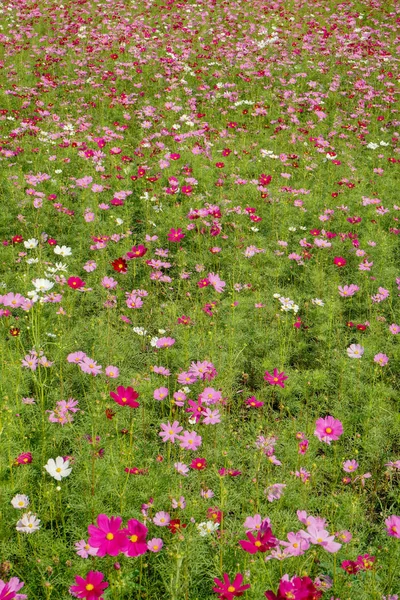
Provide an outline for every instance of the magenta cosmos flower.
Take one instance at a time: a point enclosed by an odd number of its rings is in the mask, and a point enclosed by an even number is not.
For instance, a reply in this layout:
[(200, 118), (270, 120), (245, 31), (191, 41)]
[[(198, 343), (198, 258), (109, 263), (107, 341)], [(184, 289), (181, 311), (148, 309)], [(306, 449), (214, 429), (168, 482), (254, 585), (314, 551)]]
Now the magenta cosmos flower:
[(87, 575), (85, 579), (80, 576), (75, 576), (76, 585), (71, 586), (70, 589), (71, 594), (78, 598), (88, 600), (98, 600), (102, 598), (103, 591), (110, 585), (107, 582), (103, 581), (105, 575), (101, 572), (95, 571), (90, 571)]
[(268, 382), (270, 384), (275, 386), (278, 385), (282, 388), (285, 388), (284, 381), (289, 378), (284, 374), (286, 373), (283, 372), (279, 373), (277, 369), (275, 368), (272, 375), (267, 371), (265, 372), (264, 376), (264, 380)]
[(247, 540), (240, 540), (239, 543), (241, 545), (242, 549), (251, 554), (255, 554), (259, 552), (265, 552), (270, 549), (278, 545), (278, 541), (273, 535), (271, 528), (267, 525), (262, 524), (260, 529), (258, 532), (256, 537), (249, 531), (246, 532)]
[(395, 538), (400, 538), (400, 516), (393, 515), (386, 519), (385, 522), (387, 529), (387, 534), (390, 536), (397, 537)]
[(70, 288), (75, 289), (79, 289), (85, 286), (86, 285), (84, 281), (81, 278), (77, 277), (71, 277), (67, 280), (67, 284)]
[(147, 552), (147, 546), (146, 537), (148, 530), (146, 526), (139, 521), (135, 519), (130, 519), (127, 524), (127, 528), (124, 530), (127, 536), (128, 542), (128, 546), (126, 551), (126, 555), (131, 557), (139, 556)]
[(337, 441), (343, 433), (343, 426), (340, 420), (338, 420), (331, 416), (328, 416), (324, 418), (319, 418), (316, 422), (316, 428), (314, 432), (318, 439), (330, 445), (331, 441)]
[(0, 579), (0, 600), (11, 600), (15, 598), (15, 600), (25, 600), (29, 597), (27, 595), (16, 593), (24, 586), (24, 582), (20, 581), (18, 577), (12, 577), (9, 582), (5, 582)]
[(242, 585), (243, 579), (243, 575), (239, 573), (235, 576), (235, 579), (231, 582), (227, 573), (223, 573), (223, 581), (219, 580), (218, 578), (214, 578), (214, 583), (217, 585), (212, 590), (219, 596), (220, 600), (233, 600), (233, 598), (242, 596), (245, 591), (250, 588), (250, 584)]
[(124, 530), (120, 530), (120, 526), (122, 521), (122, 517), (113, 517), (109, 518), (104, 513), (97, 516), (97, 527), (94, 525), (88, 525), (88, 532), (90, 536), (88, 541), (89, 545), (97, 549), (98, 547), (97, 556), (102, 557), (106, 555), (116, 556), (121, 552), (127, 551), (128, 541)]
[(139, 397), (139, 393), (131, 387), (126, 388), (122, 386), (117, 386), (117, 392), (110, 392), (111, 398), (117, 403), (122, 406), (128, 406), (132, 408), (136, 408), (141, 405), (135, 400)]

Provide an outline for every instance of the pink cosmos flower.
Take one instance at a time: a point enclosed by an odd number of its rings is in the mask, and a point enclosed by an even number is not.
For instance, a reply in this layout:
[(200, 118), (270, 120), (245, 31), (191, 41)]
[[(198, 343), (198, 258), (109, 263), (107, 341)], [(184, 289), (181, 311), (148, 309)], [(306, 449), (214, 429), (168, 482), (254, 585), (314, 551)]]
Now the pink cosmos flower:
[(90, 546), (86, 541), (82, 539), (74, 544), (75, 546), (77, 555), (85, 559), (86, 559), (90, 556), (94, 556), (98, 554), (97, 553), (98, 549)]
[(318, 439), (330, 445), (331, 441), (337, 441), (343, 433), (343, 426), (340, 420), (338, 420), (331, 416), (327, 416), (326, 418), (319, 418), (316, 422), (316, 428), (314, 432)]
[(27, 600), (28, 596), (25, 594), (16, 593), (24, 586), (24, 582), (20, 581), (18, 577), (11, 577), (9, 581), (5, 582), (0, 579), (0, 600)]
[(375, 362), (381, 366), (385, 366), (388, 362), (389, 360), (388, 356), (382, 353), (379, 353), (374, 356), (374, 362)]
[(178, 421), (175, 421), (171, 424), (168, 420), (167, 424), (161, 423), (160, 426), (162, 430), (159, 434), (160, 437), (162, 437), (163, 442), (172, 441), (170, 442), (174, 443), (176, 438), (177, 438), (179, 433), (184, 429), (180, 426)]
[(282, 496), (284, 488), (286, 487), (286, 484), (274, 484), (270, 486), (265, 490), (267, 496), (268, 502), (272, 502), (279, 499)]
[(94, 377), (102, 372), (102, 366), (97, 364), (94, 360), (89, 357), (85, 356), (81, 362), (80, 361), (79, 365), (82, 371), (88, 374), (92, 374)]
[(159, 538), (153, 538), (147, 542), (147, 547), (149, 551), (156, 553), (158, 552), (162, 549), (163, 545), (163, 540)]
[(390, 536), (397, 537), (395, 538), (400, 538), (400, 516), (392, 515), (387, 519), (385, 520), (385, 524), (387, 528), (387, 534)]
[(126, 533), (128, 541), (128, 545), (127, 549), (125, 553), (127, 557), (134, 557), (139, 556), (145, 554), (148, 548), (147, 547), (146, 537), (148, 530), (146, 526), (139, 521), (135, 519), (130, 519), (127, 523), (127, 528), (123, 531)]
[(166, 348), (171, 346), (175, 344), (175, 339), (170, 337), (162, 337), (157, 340), (156, 345), (157, 348)]
[(119, 375), (119, 370), (117, 367), (110, 365), (106, 367), (105, 372), (106, 376), (110, 378), (117, 378)]
[(348, 460), (344, 462), (343, 463), (343, 470), (348, 473), (351, 473), (356, 471), (359, 465), (358, 465), (357, 461), (353, 459), (354, 460)]
[(101, 282), (101, 284), (102, 286), (107, 289), (111, 289), (115, 288), (118, 284), (118, 282), (111, 277), (104, 276)]
[(301, 556), (310, 546), (309, 541), (299, 532), (296, 533), (292, 532), (287, 533), (288, 542), (283, 541), (279, 542), (285, 547), (284, 553), (288, 556)]
[(168, 388), (164, 387), (159, 387), (161, 388), (155, 389), (153, 395), (154, 399), (159, 400), (159, 401), (163, 400), (168, 396), (169, 392)]
[(222, 293), (226, 284), (225, 282), (220, 279), (219, 275), (213, 273), (209, 273), (207, 278), (210, 285), (211, 284), (212, 285), (217, 293)]
[(79, 351), (77, 352), (71, 353), (67, 356), (67, 360), (69, 363), (73, 363), (78, 364), (81, 362), (86, 358), (86, 354), (83, 352)]
[(162, 511), (156, 513), (153, 519), (153, 523), (158, 526), (167, 526), (170, 522), (171, 518), (169, 514), (169, 513)]
[(270, 520), (268, 519), (263, 520), (259, 514), (257, 514), (252, 517), (251, 516), (247, 517), (243, 525), (247, 533), (247, 531), (253, 532), (258, 531), (259, 531), (261, 527), (261, 525), (264, 521), (267, 525), (270, 525)]
[(302, 533), (307, 540), (312, 544), (320, 545), (324, 547), (328, 552), (333, 553), (337, 552), (341, 548), (341, 544), (334, 541), (334, 535), (330, 536), (328, 531), (324, 529), (320, 528), (315, 525), (311, 525), (307, 528), (307, 532)]
[(122, 517), (113, 517), (109, 518), (104, 514), (99, 514), (97, 518), (97, 527), (92, 524), (88, 526), (88, 532), (90, 536), (88, 541), (89, 545), (97, 549), (97, 556), (102, 557), (106, 555), (116, 556), (121, 552), (126, 552), (128, 541), (123, 530), (120, 530), (120, 526), (122, 522)]
[(359, 292), (359, 288), (356, 284), (352, 284), (348, 286), (347, 285), (343, 286), (338, 286), (338, 288), (340, 296), (345, 297), (350, 297), (354, 295), (358, 290)]
[(185, 432), (177, 438), (180, 440), (180, 447), (186, 450), (190, 450), (195, 451), (201, 446), (202, 440), (201, 436), (196, 433), (195, 431), (191, 432), (187, 431), (183, 431)]
[(70, 587), (70, 593), (77, 598), (88, 600), (101, 600), (104, 591), (109, 585), (107, 582), (103, 581), (104, 577), (103, 573), (96, 571), (90, 571), (87, 575), (85, 579), (80, 576), (75, 576), (75, 580), (76, 584)]

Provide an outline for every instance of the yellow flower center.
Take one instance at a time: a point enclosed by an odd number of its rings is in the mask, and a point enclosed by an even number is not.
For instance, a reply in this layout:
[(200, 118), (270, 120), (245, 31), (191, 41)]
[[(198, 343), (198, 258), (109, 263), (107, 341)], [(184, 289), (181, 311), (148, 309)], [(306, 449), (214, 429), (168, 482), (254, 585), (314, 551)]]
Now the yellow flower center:
[(111, 533), (107, 533), (106, 538), (106, 539), (110, 541), (114, 539), (114, 535)]
[(278, 378), (274, 377), (273, 380), (274, 382), (278, 382), (280, 380)]
[(92, 584), (87, 584), (85, 587), (86, 590), (88, 591), (92, 591), (94, 589), (94, 585)]
[(61, 468), (57, 468), (56, 471), (58, 473), (62, 472), (61, 471)]
[(128, 400), (126, 399), (128, 398), (124, 397), (120, 399), (123, 401), (121, 402), (125, 402)]
[(30, 522), (28, 525), (28, 528), (32, 528), (33, 526), (32, 522), (31, 524)]
[(257, 540), (255, 543), (256, 548), (257, 547), (260, 547), (262, 545), (260, 541)]
[(332, 433), (332, 428), (328, 427), (327, 427), (325, 431), (325, 432), (329, 434)]
[(138, 541), (138, 537), (137, 535), (133, 535), (130, 537), (130, 541), (134, 543)]
[(20, 506), (24, 506), (24, 502), (23, 501), (19, 501), (18, 504)]
[(153, 549), (156, 550), (158, 550), (159, 546), (158, 548), (158, 545), (153, 545)]
[(235, 592), (235, 587), (231, 585), (231, 586), (228, 587), (227, 591), (231, 593)]

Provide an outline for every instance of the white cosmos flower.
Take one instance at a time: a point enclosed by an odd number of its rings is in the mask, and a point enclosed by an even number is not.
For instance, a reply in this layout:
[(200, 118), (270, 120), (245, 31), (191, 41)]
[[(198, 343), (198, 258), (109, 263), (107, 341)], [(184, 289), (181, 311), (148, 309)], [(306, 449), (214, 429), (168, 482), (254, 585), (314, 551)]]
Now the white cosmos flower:
[(25, 508), (29, 506), (29, 499), (26, 495), (18, 494), (12, 498), (11, 503), (13, 507), (17, 509), (21, 509)]
[(53, 288), (55, 284), (47, 279), (40, 278), (36, 278), (38, 279), (31, 280), (37, 292), (46, 292)]
[(54, 253), (63, 257), (70, 256), (72, 255), (72, 251), (70, 247), (64, 246), (64, 245), (60, 247), (58, 244), (54, 249)]
[(35, 514), (28, 512), (23, 515), (21, 519), (17, 523), (16, 528), (17, 532), (32, 533), (40, 529), (40, 524), (39, 526), (40, 521)]
[(24, 244), (25, 248), (30, 249), (36, 248), (38, 244), (38, 240), (34, 238), (32, 238), (24, 241)]
[(324, 302), (320, 299), (316, 298), (311, 300), (312, 304), (323, 307), (324, 306)]
[(51, 476), (58, 481), (60, 481), (71, 473), (72, 469), (73, 468), (69, 468), (69, 460), (65, 460), (60, 456), (55, 459), (50, 458), (47, 463), (44, 467)]
[(212, 521), (207, 521), (196, 525), (196, 527), (200, 535), (200, 536), (204, 537), (208, 535), (210, 535), (214, 533), (218, 530), (219, 526), (219, 523), (216, 523)]

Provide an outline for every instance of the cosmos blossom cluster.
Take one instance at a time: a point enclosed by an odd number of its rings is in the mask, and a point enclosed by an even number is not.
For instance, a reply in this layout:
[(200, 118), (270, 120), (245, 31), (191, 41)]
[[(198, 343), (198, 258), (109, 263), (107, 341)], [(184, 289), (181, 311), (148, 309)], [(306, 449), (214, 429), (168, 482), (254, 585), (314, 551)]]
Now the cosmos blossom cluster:
[(241, 596), (271, 600), (399, 600), (400, 478), (398, 399), (400, 275), (398, 266), (400, 223), (397, 177), (400, 154), (398, 5), (384, 1), (282, 0), (82, 0), (57, 3), (46, 0), (3, 0), (0, 7), (0, 166), (2, 190), (0, 308), (2, 410), (0, 422), (0, 473), (2, 494), (0, 600), (116, 599), (231, 600)]

